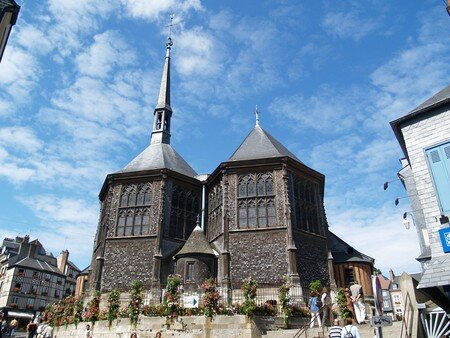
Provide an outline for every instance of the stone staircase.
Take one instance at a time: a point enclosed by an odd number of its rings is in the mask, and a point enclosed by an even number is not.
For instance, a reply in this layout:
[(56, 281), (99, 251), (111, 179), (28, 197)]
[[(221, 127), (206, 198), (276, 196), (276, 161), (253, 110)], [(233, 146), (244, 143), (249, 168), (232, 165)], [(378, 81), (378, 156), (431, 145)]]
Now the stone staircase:
[[(279, 330), (266, 331), (266, 334), (262, 335), (262, 338), (292, 338), (300, 330), (296, 329), (281, 329)], [(402, 322), (394, 322), (392, 326), (383, 327), (382, 331), (383, 333), (383, 338), (400, 338)], [(313, 328), (302, 334), (301, 338), (328, 338), (328, 328), (324, 328), (323, 332), (322, 334), (322, 329), (317, 328)], [(360, 331), (361, 338), (372, 338), (376, 336), (374, 329), (370, 324), (364, 324), (362, 325), (358, 325), (359, 333)]]

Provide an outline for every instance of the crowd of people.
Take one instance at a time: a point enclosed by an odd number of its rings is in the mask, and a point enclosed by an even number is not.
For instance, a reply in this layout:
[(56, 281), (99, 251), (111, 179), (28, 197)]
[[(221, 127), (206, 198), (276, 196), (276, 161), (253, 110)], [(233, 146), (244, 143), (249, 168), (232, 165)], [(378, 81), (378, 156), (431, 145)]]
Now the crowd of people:
[(361, 324), (365, 323), (366, 312), (365, 307), (362, 286), (355, 281), (350, 287), (344, 290), (344, 294), (346, 301), (346, 305), (349, 315), (349, 317), (345, 319), (345, 324), (343, 327), (339, 326), (339, 321), (333, 318), (333, 309), (337, 308), (337, 298), (335, 293), (328, 288), (324, 288), (321, 293), (317, 291), (312, 291), (309, 298), (308, 307), (311, 314), (310, 327), (313, 328), (315, 326), (321, 327), (324, 325), (330, 326), (329, 331), (329, 338), (360, 338), (358, 327), (354, 324)]

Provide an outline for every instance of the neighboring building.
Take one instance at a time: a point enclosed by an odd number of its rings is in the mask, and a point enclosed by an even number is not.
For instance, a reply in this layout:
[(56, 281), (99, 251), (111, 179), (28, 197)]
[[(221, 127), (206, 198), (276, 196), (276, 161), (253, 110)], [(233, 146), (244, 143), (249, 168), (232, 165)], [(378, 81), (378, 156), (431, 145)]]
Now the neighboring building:
[[(0, 256), (0, 309), (7, 313), (8, 317), (16, 317), (25, 320), (32, 318), (38, 313), (44, 310), (45, 306), (73, 293), (75, 284), (75, 279), (67, 276), (64, 272), (69, 271), (74, 274), (78, 274), (79, 270), (74, 264), (68, 261), (68, 252), (64, 250), (65, 264), (64, 259), (56, 258), (50, 253), (45, 250), (41, 243), (37, 240), (30, 241), (28, 236), (23, 237), (16, 237), (15, 239), (5, 238), (2, 244)], [(58, 261), (61, 261), (61, 267), (65, 267), (65, 271), (61, 271), (58, 267)]]
[(334, 277), (337, 287), (344, 288), (349, 287), (356, 281), (361, 285), (365, 296), (373, 296), (372, 283), (371, 277), (372, 277), (374, 265), (374, 259), (358, 251), (330, 231), (329, 232), (329, 242), (331, 253), (333, 259)]
[(390, 123), (392, 127), (405, 156), (405, 160), (402, 161), (404, 168), (398, 173), (404, 182), (411, 201), (415, 224), (418, 233), (421, 250), (421, 254), (418, 259), (423, 263), (424, 269), (418, 288), (427, 293), (432, 300), (450, 314), (450, 229), (449, 225), (450, 207), (450, 86), (448, 86), (404, 116)]
[(20, 7), (14, 0), (0, 0), (0, 62), (1, 62), (4, 51), (13, 25), (16, 23)]
[[(325, 286), (330, 283), (328, 228), (323, 202), (325, 176), (307, 166), (259, 125), (258, 112), (255, 126), (228, 160), (224, 161), (209, 175), (198, 175), (170, 145), (172, 109), (170, 103), (170, 54), (172, 42), (169, 37), (159, 97), (154, 113), (154, 121), (150, 145), (121, 171), (108, 175), (100, 192), (101, 214), (94, 245), (91, 265), (88, 271), (90, 291), (99, 290), (103, 293), (115, 288), (126, 291), (134, 279), (142, 281), (148, 298), (158, 303), (169, 273), (178, 272), (190, 286), (199, 285), (207, 276), (215, 277), (223, 297), (231, 297), (230, 289), (240, 291), (240, 285), (245, 278), (254, 277), (261, 286), (275, 285), (286, 274), (296, 290), (296, 301), (302, 301), (302, 288), (307, 289), (312, 279), (320, 279)], [(77, 290), (83, 291), (83, 287), (77, 285)]]
[(80, 297), (84, 297), (88, 289), (89, 277), (89, 267), (88, 267), (82, 271), (77, 275), (76, 280), (75, 297), (79, 298)]

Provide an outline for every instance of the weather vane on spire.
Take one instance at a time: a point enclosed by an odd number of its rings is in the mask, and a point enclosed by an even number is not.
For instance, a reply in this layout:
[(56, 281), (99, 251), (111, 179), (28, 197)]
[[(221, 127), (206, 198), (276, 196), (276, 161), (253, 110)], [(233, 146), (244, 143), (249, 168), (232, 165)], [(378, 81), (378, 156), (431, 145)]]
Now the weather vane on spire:
[(258, 110), (258, 106), (256, 105), (255, 113), (256, 121), (256, 126), (259, 126), (259, 117), (260, 111)]
[(170, 17), (170, 23), (165, 27), (169, 27), (169, 32), (167, 41), (166, 45), (169, 49), (173, 44), (171, 39), (172, 27), (177, 24), (172, 23), (175, 16), (173, 13)]

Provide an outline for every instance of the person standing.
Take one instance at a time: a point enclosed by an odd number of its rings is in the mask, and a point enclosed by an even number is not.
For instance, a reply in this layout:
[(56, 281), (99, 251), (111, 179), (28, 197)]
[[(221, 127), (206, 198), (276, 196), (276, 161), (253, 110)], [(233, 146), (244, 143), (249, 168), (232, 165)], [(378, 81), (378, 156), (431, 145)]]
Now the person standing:
[(43, 337), (46, 338), (52, 338), (53, 334), (53, 327), (49, 324), (51, 323), (47, 323), (47, 324), (43, 332)]
[(86, 327), (85, 337), (88, 338), (92, 338), (92, 332), (89, 324), (87, 324)]
[(338, 319), (334, 319), (333, 324), (334, 325), (330, 327), (328, 333), (328, 337), (331, 338), (341, 338), (341, 333), (342, 329), (339, 325), (339, 321)]
[(14, 337), (15, 331), (16, 331), (18, 327), (18, 323), (19, 324), (17, 319), (15, 317), (10, 323), (11, 330), (10, 333), (10, 337)]
[(35, 323), (32, 321), (31, 320), (27, 326), (27, 328), (28, 338), (33, 338), (35, 336), (37, 329), (37, 323)]
[(344, 294), (346, 302), (346, 307), (349, 313), (349, 317), (353, 319), (354, 321), (355, 315), (354, 317), (354, 312), (353, 303), (351, 297), (349, 288), (345, 288), (347, 289), (344, 289)]
[(322, 325), (319, 311), (320, 309), (317, 304), (318, 297), (318, 293), (312, 290), (308, 304), (308, 307), (311, 313), (311, 315), (310, 328), (314, 327), (314, 323), (317, 321), (319, 327), (322, 327)]
[(332, 303), (332, 301), (329, 288), (327, 287), (323, 289), (323, 292), (321, 298), (323, 310), (322, 309), (323, 315), (322, 322), (324, 326), (325, 325), (331, 326), (333, 322)]
[(363, 298), (363, 292), (362, 287), (355, 279), (355, 282), (350, 287), (351, 298), (353, 303), (355, 318), (358, 323), (363, 323), (365, 320), (366, 315), (365, 306)]
[(351, 318), (346, 318), (345, 321), (346, 325), (342, 328), (341, 334), (341, 338), (361, 338), (359, 331), (357, 327), (353, 325), (353, 322)]

